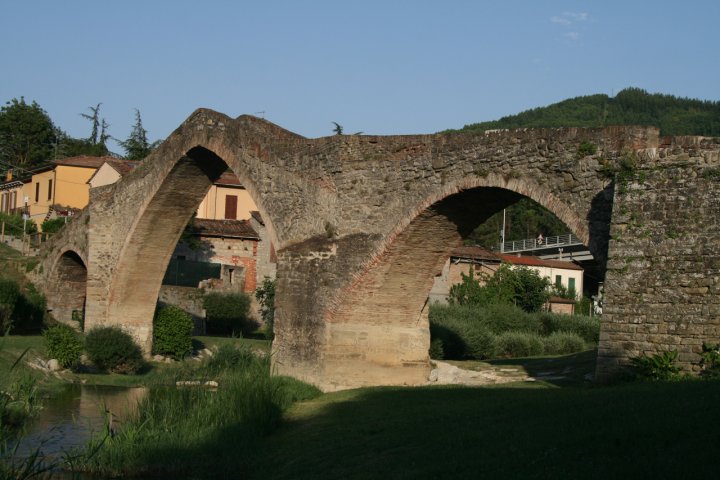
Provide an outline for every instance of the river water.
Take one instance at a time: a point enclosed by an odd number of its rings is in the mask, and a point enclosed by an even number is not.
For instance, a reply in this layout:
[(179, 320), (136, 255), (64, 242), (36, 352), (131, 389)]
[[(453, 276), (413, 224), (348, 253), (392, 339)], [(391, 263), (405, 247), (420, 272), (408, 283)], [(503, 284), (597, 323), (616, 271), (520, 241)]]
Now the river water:
[(118, 428), (129, 414), (135, 410), (138, 402), (147, 395), (147, 388), (134, 388), (69, 384), (51, 398), (43, 401), (43, 408), (20, 441), (17, 452), (21, 456), (30, 455), (39, 448), (43, 456), (57, 458), (70, 451), (83, 448), (94, 433), (104, 435), (107, 423), (111, 418), (113, 428)]

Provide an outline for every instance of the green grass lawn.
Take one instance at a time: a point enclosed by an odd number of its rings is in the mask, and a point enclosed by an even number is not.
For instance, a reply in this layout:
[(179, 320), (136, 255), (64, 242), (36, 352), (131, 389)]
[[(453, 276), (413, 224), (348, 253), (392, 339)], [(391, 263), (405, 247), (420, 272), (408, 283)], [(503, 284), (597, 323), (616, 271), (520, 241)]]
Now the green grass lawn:
[(359, 478), (667, 478), (716, 477), (720, 454), (720, 382), (702, 381), (686, 381), (673, 383), (640, 383), (588, 388), (550, 388), (544, 383), (514, 384), (483, 388), (439, 387), (415, 388), (371, 388), (328, 394), (292, 408), (280, 429), (266, 438), (253, 477), (278, 479)]

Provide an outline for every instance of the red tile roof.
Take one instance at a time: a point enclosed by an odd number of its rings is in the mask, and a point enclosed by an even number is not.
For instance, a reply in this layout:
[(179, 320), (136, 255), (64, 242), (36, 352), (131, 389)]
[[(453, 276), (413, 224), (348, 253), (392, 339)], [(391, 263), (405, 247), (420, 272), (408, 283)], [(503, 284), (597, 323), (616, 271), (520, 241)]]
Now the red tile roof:
[(82, 167), (91, 168), (99, 168), (103, 163), (111, 161), (118, 161), (118, 158), (107, 156), (100, 157), (84, 156), (78, 156), (54, 160), (50, 162), (57, 165)]
[(242, 185), (237, 177), (232, 171), (228, 170), (222, 174), (214, 183), (217, 185), (233, 186), (242, 187)]
[(255, 219), (260, 225), (265, 226), (264, 220), (263, 219), (259, 211), (250, 211), (250, 213), (251, 217)]
[(196, 235), (205, 236), (253, 239), (260, 240), (258, 235), (247, 220), (221, 220), (203, 219), (195, 218), (193, 224), (192, 233)]
[(126, 175), (128, 173), (136, 168), (140, 164), (137, 162), (128, 161), (115, 159), (113, 160), (109, 160), (104, 163), (107, 163), (122, 176)]
[(517, 265), (541, 267), (557, 268), (582, 271), (584, 269), (571, 261), (549, 260), (541, 259), (537, 257), (527, 256), (521, 256), (505, 254), (499, 256), (505, 262)]

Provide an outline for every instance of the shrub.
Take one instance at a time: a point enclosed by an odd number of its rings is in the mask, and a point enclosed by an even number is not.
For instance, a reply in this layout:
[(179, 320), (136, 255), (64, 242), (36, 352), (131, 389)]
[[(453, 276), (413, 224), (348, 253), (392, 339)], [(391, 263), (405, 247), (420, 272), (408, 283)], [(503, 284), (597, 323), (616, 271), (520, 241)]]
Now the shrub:
[(193, 322), (191, 316), (179, 307), (168, 305), (160, 308), (156, 315), (153, 328), (153, 353), (171, 356), (176, 359), (181, 359), (192, 350), (192, 341), (191, 336), (193, 328)]
[(561, 332), (555, 332), (546, 337), (542, 338), (544, 346), (544, 354), (559, 355), (579, 352), (585, 350), (586, 346), (585, 341), (577, 333), (559, 331)]
[(679, 377), (680, 368), (675, 364), (678, 357), (678, 351), (674, 350), (655, 354), (648, 356), (644, 354), (630, 359), (635, 370), (636, 375), (639, 379), (650, 380), (671, 380)]
[(13, 332), (36, 333), (40, 331), (46, 316), (47, 306), (46, 299), (44, 295), (36, 290), (33, 284), (29, 283), (26, 286), (25, 292), (21, 293), (16, 303), (13, 315)]
[(47, 329), (43, 334), (47, 351), (48, 357), (57, 359), (61, 366), (65, 368), (72, 368), (79, 364), (83, 348), (82, 342), (77, 333), (72, 327), (64, 324), (57, 324)]
[(548, 312), (543, 312), (540, 316), (540, 332), (544, 335), (549, 335), (555, 332), (563, 332), (576, 333), (588, 343), (597, 344), (599, 340), (600, 322), (599, 317), (589, 317), (581, 315), (569, 315), (555, 314)]
[(478, 360), (495, 357), (496, 353), (496, 337), (491, 330), (481, 324), (466, 324), (460, 329), (461, 337), (465, 347), (464, 357)]
[(531, 314), (516, 306), (504, 304), (496, 304), (494, 305), (489, 305), (479, 312), (482, 316), (480, 320), (488, 326), (494, 333), (499, 334), (509, 331), (519, 331), (538, 332), (540, 328), (540, 323), (537, 314)]
[(429, 351), (429, 355), (431, 359), (436, 359), (440, 360), (444, 359), (444, 352), (442, 339), (436, 338), (431, 340)]
[(250, 321), (248, 317), (250, 302), (249, 296), (243, 293), (222, 293), (214, 292), (207, 295), (204, 300), (203, 306), (206, 311), (207, 323), (208, 332), (220, 334), (250, 334), (257, 326), (254, 322)]
[(459, 333), (460, 327), (460, 323), (441, 323), (431, 321), (430, 325), (431, 343), (436, 340), (441, 343), (443, 350), (443, 358), (448, 359), (460, 359), (465, 357), (466, 347)]
[(699, 364), (702, 369), (700, 375), (707, 378), (717, 379), (720, 378), (720, 344), (708, 344), (704, 342), (702, 346), (701, 360), (700, 360)]
[(99, 327), (91, 330), (86, 336), (86, 350), (91, 361), (101, 369), (123, 374), (137, 373), (145, 367), (145, 363), (142, 357), (142, 353), (139, 347), (130, 336), (118, 327)]
[(65, 226), (66, 220), (67, 217), (57, 217), (57, 218), (46, 220), (42, 223), (41, 228), (43, 233), (47, 233), (52, 234), (56, 233)]
[(37, 225), (33, 220), (24, 221), (21, 215), (4, 213), (0, 213), (0, 222), (5, 223), (5, 231), (6, 235), (11, 235), (17, 238), (23, 237), (23, 228), (25, 233), (30, 234), (37, 233)]
[(543, 354), (544, 345), (540, 336), (536, 333), (524, 332), (504, 332), (497, 337), (497, 351), (499, 356), (506, 357), (521, 357), (534, 356)]
[[(442, 306), (432, 306), (430, 323), (431, 341), (440, 340), (442, 348), (443, 357), (449, 359), (461, 359), (465, 358), (482, 359), (494, 356), (495, 350), (495, 335), (484, 323), (472, 317), (472, 310), (461, 306), (454, 306), (449, 309)], [(460, 316), (454, 317), (447, 312), (460, 312)]]
[(0, 279), (0, 335), (4, 335), (11, 328), (13, 315), (20, 293), (19, 285), (16, 281), (9, 279)]
[(264, 325), (263, 329), (265, 336), (268, 340), (274, 340), (274, 326), (275, 292), (276, 282), (269, 278), (265, 277), (261, 285), (256, 289), (255, 294), (256, 298), (261, 306), (260, 312)]

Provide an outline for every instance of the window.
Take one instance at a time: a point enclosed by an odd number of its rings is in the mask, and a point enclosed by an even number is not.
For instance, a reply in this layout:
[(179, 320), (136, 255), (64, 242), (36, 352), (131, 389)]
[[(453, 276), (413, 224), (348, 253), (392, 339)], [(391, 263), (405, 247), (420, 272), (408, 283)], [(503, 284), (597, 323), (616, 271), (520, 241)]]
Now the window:
[(574, 278), (569, 278), (568, 283), (568, 291), (574, 293), (575, 293), (576, 283), (576, 279)]
[(562, 285), (562, 276), (560, 275), (556, 275), (555, 278), (555, 285), (559, 287)]
[(53, 180), (51, 179), (49, 180), (48, 189), (48, 198), (47, 196), (48, 201), (52, 200), (52, 194), (53, 184)]
[(39, 202), (40, 183), (36, 183), (35, 186), (35, 203)]
[(225, 198), (225, 219), (237, 220), (237, 201), (238, 197), (234, 195), (227, 195)]

